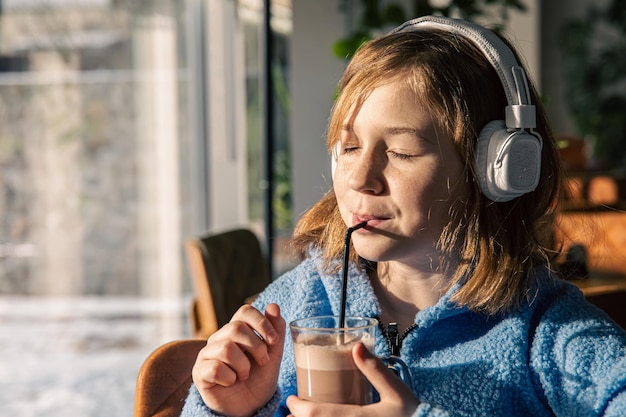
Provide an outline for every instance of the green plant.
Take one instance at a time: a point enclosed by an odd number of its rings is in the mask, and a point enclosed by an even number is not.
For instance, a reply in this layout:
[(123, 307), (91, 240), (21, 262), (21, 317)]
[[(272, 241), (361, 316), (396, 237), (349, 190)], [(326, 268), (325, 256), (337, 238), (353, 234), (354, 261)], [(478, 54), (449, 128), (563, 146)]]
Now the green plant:
[(354, 6), (352, 0), (344, 0), (339, 3), (341, 11), (351, 16), (355, 11), (360, 11), (360, 18), (356, 20), (350, 34), (336, 42), (333, 47), (333, 51), (336, 56), (349, 59), (363, 42), (372, 38), (378, 34), (411, 18), (428, 15), (454, 16), (474, 21), (482, 17), (492, 17), (495, 22), (492, 27), (496, 30), (501, 30), (508, 22), (510, 9), (526, 12), (526, 7), (521, 1), (515, 0), (451, 0), (445, 5), (441, 5), (442, 1), (422, 0), (413, 0), (409, 8), (404, 7), (407, 2), (392, 2), (381, 0), (360, 0), (360, 5)]
[(563, 51), (566, 87), (566, 98), (579, 135), (590, 143), (595, 158), (605, 169), (626, 168), (626, 147), (624, 143), (626, 136), (626, 53), (626, 11), (623, 0), (614, 0), (603, 10), (591, 7), (584, 18), (571, 20), (561, 30), (560, 43)]

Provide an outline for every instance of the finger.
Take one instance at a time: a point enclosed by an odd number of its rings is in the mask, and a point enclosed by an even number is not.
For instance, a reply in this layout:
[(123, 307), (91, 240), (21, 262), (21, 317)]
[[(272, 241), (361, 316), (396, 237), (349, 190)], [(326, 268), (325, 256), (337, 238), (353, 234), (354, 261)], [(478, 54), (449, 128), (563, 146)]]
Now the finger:
[(194, 366), (192, 370), (192, 378), (195, 384), (198, 388), (200, 390), (213, 388), (214, 386), (219, 385), (227, 387), (233, 385), (237, 379), (237, 374), (228, 366), (221, 361), (213, 360), (206, 360)]
[(298, 417), (318, 416), (331, 417), (343, 417), (361, 415), (359, 416), (367, 415), (364, 408), (354, 405), (323, 403), (319, 403), (303, 400), (294, 395), (290, 395), (286, 400), (286, 404), (291, 414)]
[[(262, 366), (270, 361), (267, 344), (255, 334), (249, 324), (243, 321), (236, 320), (228, 323), (215, 333), (208, 339), (207, 346), (200, 352), (199, 357), (206, 360), (217, 360), (229, 366), (236, 374), (239, 379), (243, 380), (247, 379), (251, 369), (251, 359), (258, 364)], [(245, 318), (245, 314), (238, 317)]]
[[(207, 372), (209, 378), (215, 378), (214, 382), (221, 384), (220, 382), (227, 373), (223, 366), (229, 367), (239, 380), (246, 380), (249, 375), (251, 366), (250, 359), (253, 355), (247, 356), (248, 350), (253, 351), (251, 347), (246, 348), (247, 344), (246, 340), (251, 340), (255, 337), (245, 324), (227, 325), (231, 327), (242, 326), (246, 326), (248, 334), (247, 337), (242, 335), (237, 335), (230, 339), (217, 340), (209, 343), (198, 355), (199, 366)], [(268, 355), (264, 346), (260, 349), (263, 353), (254, 352), (258, 355)], [(225, 378), (228, 384), (229, 378)], [(215, 364), (219, 361), (220, 365)]]
[[(270, 344), (274, 344), (277, 343), (279, 337), (277, 331), (268, 317), (255, 308), (249, 305), (241, 306), (230, 321), (242, 321), (248, 324), (254, 331), (259, 339)], [(279, 308), (275, 304), (271, 304), (267, 307), (274, 306), (271, 310)]]
[(413, 398), (414, 394), (410, 389), (397, 375), (388, 369), (386, 364), (380, 359), (374, 355), (360, 342), (353, 349), (353, 358), (356, 365), (373, 386), (379, 393), (381, 398), (388, 397), (404, 397), (409, 396)]
[[(250, 356), (256, 363), (262, 366), (266, 364), (269, 360), (268, 346), (265, 340), (261, 337), (259, 337), (258, 332), (243, 321), (237, 321), (226, 324), (226, 326), (231, 328), (230, 334), (232, 335), (231, 341), (235, 344), (239, 351)], [(228, 348), (235, 348), (229, 345), (222, 347), (223, 351), (220, 357), (226, 357), (223, 355), (232, 353), (231, 359), (235, 360), (241, 360), (237, 352), (231, 352), (225, 349)], [(234, 366), (238, 364), (238, 362), (233, 362)]]
[(303, 409), (307, 406), (307, 402), (298, 398), (298, 397), (294, 395), (290, 395), (286, 401), (286, 405), (289, 410), (291, 415), (303, 417), (309, 414)]
[(266, 337), (268, 343), (273, 344), (277, 344), (282, 347), (283, 346), (286, 332), (286, 323), (280, 313), (280, 307), (276, 304), (272, 303), (267, 306), (265, 312), (265, 316), (271, 325), (272, 326), (271, 331), (267, 332)]

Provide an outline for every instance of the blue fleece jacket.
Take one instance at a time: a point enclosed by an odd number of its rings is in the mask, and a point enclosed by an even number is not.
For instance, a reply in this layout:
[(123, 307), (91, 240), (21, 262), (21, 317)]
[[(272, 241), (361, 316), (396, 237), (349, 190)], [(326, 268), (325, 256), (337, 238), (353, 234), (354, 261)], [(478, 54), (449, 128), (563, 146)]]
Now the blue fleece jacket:
[[(416, 326), (406, 335), (399, 354), (411, 369), (415, 393), (422, 403), (413, 416), (534, 416), (626, 416), (626, 332), (613, 323), (607, 315), (587, 302), (576, 286), (552, 278), (546, 269), (536, 271), (542, 286), (531, 302), (513, 313), (496, 317), (481, 315), (455, 305), (448, 300), (455, 290), (450, 290), (437, 304), (418, 313), (415, 319)], [(273, 282), (255, 301), (255, 306), (263, 311), (266, 305), (273, 302), (278, 304), (287, 323), (297, 318), (321, 315), (340, 315), (341, 275), (324, 275), (316, 258), (309, 258), (297, 267)], [(381, 316), (380, 307), (367, 276), (352, 266), (350, 270), (346, 314), (373, 317)], [(296, 381), (291, 339), (287, 334), (276, 395), (256, 416), (284, 416), (290, 413), (284, 404), (287, 396), (296, 393)], [(186, 417), (216, 416), (204, 404), (196, 388), (192, 385), (182, 415)], [(390, 355), (387, 339), (379, 332), (375, 348), (377, 355)]]

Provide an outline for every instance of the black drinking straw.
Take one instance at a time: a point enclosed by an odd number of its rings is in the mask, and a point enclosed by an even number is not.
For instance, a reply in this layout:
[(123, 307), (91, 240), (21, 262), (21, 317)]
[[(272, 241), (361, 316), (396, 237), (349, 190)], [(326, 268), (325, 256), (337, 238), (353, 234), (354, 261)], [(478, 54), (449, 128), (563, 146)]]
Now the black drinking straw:
[(344, 241), (343, 264), (342, 287), (341, 298), (340, 323), (339, 328), (346, 328), (345, 318), (346, 308), (347, 288), (348, 274), (348, 269), (350, 246), (351, 233), (367, 225), (367, 221), (364, 221), (356, 225), (348, 228), (346, 232)]

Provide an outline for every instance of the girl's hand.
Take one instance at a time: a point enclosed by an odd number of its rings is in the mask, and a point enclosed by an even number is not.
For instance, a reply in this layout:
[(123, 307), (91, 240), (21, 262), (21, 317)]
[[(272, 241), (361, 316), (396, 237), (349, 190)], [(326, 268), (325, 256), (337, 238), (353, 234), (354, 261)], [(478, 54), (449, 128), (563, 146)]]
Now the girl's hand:
[(218, 413), (230, 416), (249, 416), (268, 402), (275, 392), (283, 350), (285, 334), (285, 321), (280, 315), (280, 310), (277, 304), (269, 304), (264, 314), (249, 305), (244, 305), (235, 313), (230, 322), (208, 338), (207, 344), (199, 353), (192, 371), (193, 381), (207, 406)]
[(380, 402), (363, 406), (321, 403), (315, 403), (304, 400), (292, 395), (287, 400), (287, 405), (293, 416), (301, 417), (322, 416), (326, 417), (377, 416), (411, 416), (417, 408), (420, 402), (413, 392), (378, 358), (371, 353), (363, 344), (359, 344), (354, 347), (352, 352), (354, 360), (357, 366), (372, 385), (380, 393)]

